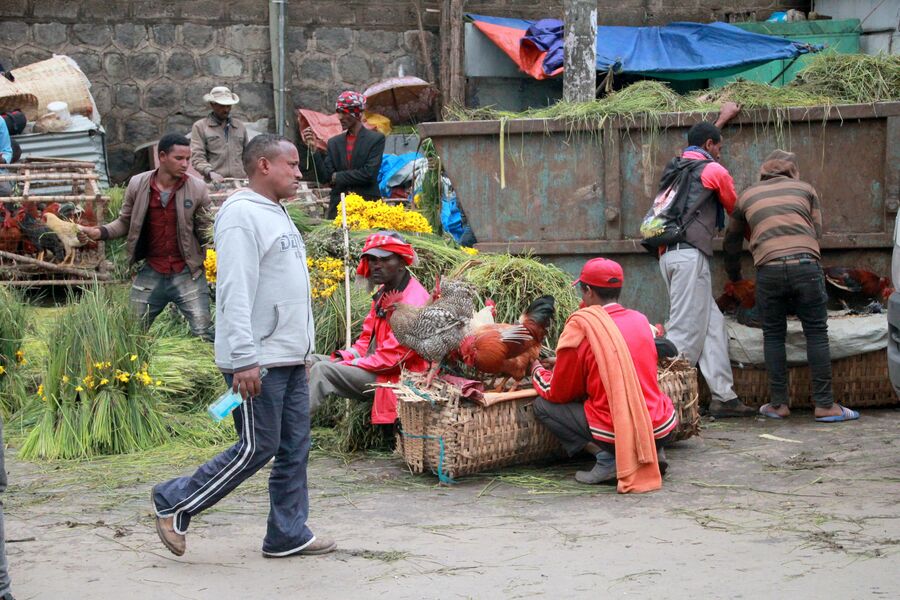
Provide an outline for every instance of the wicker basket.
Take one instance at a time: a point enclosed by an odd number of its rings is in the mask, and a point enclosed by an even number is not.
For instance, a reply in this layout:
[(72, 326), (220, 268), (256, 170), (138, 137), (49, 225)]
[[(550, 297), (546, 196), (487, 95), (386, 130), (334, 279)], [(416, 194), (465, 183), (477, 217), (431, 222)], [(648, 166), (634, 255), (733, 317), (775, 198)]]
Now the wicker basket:
[(91, 119), (96, 109), (93, 98), (89, 90), (90, 82), (73, 60), (65, 55), (57, 55), (52, 58), (15, 69), (16, 85), (22, 91), (37, 98), (37, 106), (26, 105), (21, 107), (30, 122), (47, 112), (47, 104), (56, 101), (65, 101), (71, 114), (81, 114)]
[(460, 397), (458, 388), (436, 379), (427, 391), (420, 391), (421, 374), (404, 373), (396, 390), (401, 431), (398, 437), (397, 449), (413, 473), (435, 472), (442, 482), (449, 483), (456, 477), (515, 464), (531, 463), (562, 455), (562, 450), (558, 441), (535, 417), (533, 409), (533, 398), (506, 401), (484, 407)]
[[(886, 349), (832, 361), (832, 383), (835, 402), (853, 408), (897, 406), (898, 398), (889, 379)], [(734, 368), (734, 389), (744, 403), (758, 408), (769, 401), (768, 377), (766, 369), (750, 368)], [(788, 368), (789, 380), (788, 390), (790, 407), (813, 407), (811, 396), (811, 375), (808, 365)], [(701, 385), (701, 402), (705, 404), (711, 399), (708, 387), (704, 380)]]
[(699, 434), (700, 430), (699, 392), (697, 372), (685, 359), (666, 360), (660, 365), (658, 373), (658, 381), (661, 391), (669, 396), (672, 400), (679, 423), (675, 431), (675, 440), (683, 440)]

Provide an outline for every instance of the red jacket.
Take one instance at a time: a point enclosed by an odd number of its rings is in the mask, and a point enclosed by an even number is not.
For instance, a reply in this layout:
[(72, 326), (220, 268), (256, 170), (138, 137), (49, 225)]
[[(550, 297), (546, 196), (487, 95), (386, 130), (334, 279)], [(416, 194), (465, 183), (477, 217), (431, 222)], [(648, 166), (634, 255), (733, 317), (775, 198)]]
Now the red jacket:
[[(376, 383), (398, 382), (402, 366), (411, 371), (424, 372), (430, 364), (413, 351), (400, 344), (394, 335), (385, 316), (379, 316), (382, 293), (380, 288), (375, 296), (369, 313), (364, 321), (362, 334), (349, 351), (343, 350), (339, 352), (343, 360), (340, 364), (352, 365), (376, 374)], [(373, 424), (392, 424), (397, 418), (397, 398), (392, 388), (376, 387), (371, 419)], [(401, 292), (402, 296), (400, 302), (415, 306), (424, 306), (430, 298), (430, 293), (411, 275), (407, 284)]]
[[(597, 363), (589, 343), (586, 339), (576, 348), (565, 348), (558, 353), (555, 367), (553, 371), (537, 367), (532, 374), (533, 385), (540, 396), (551, 402), (564, 403), (584, 400), (584, 412), (593, 437), (602, 442), (615, 443), (615, 434), (607, 396), (598, 372)], [(618, 304), (611, 304), (604, 307), (622, 333), (631, 354), (653, 426), (655, 439), (661, 439), (676, 427), (677, 419), (671, 399), (659, 390), (657, 378), (657, 351), (647, 318), (640, 312), (624, 308)]]

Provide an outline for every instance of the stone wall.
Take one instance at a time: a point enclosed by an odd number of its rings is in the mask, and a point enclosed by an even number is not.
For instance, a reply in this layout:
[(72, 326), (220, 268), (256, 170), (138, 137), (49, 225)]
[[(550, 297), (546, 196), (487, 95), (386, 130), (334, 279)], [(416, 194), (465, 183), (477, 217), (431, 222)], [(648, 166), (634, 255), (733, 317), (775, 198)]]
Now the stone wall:
[[(192, 122), (208, 112), (201, 98), (214, 85), (229, 85), (242, 99), (234, 114), (249, 121), (273, 115), (272, 77), (266, 0), (0, 0), (0, 62), (10, 68), (48, 58), (54, 53), (71, 55), (88, 77), (106, 129), (111, 176), (118, 181), (127, 176), (133, 161), (133, 149), (169, 131), (188, 132)], [(304, 0), (288, 0), (287, 81), (290, 108), (296, 105), (324, 111), (330, 110), (336, 93), (344, 89), (364, 89), (377, 80), (403, 73), (424, 77), (426, 72), (419, 43), (417, 11), (413, 0)], [(655, 24), (675, 20), (702, 20), (764, 17), (772, 10), (809, 4), (800, 2), (686, 0), (674, 8), (675, 3), (649, 0), (600, 1), (600, 21), (610, 24)], [(531, 0), (487, 0), (466, 2), (466, 11), (501, 16), (560, 17), (562, 0), (535, 3)], [(438, 73), (437, 0), (426, 0), (423, 15), (429, 55)]]

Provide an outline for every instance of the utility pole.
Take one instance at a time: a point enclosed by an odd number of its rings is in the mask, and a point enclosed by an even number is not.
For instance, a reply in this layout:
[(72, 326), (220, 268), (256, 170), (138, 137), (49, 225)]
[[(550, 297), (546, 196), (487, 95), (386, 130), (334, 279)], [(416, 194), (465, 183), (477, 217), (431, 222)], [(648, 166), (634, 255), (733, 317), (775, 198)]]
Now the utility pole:
[(563, 100), (569, 102), (585, 102), (595, 99), (597, 15), (597, 0), (564, 0), (564, 57)]

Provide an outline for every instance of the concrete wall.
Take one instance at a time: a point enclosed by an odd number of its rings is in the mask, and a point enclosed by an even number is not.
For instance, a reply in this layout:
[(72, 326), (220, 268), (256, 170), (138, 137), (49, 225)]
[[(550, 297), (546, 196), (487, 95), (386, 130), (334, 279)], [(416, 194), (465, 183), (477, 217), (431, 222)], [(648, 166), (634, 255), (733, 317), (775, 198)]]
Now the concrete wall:
[[(134, 148), (169, 131), (188, 131), (192, 122), (207, 113), (201, 97), (215, 85), (227, 85), (242, 97), (235, 115), (249, 121), (273, 115), (267, 0), (0, 0), (0, 60), (8, 69), (47, 58), (56, 52), (74, 57), (93, 84), (92, 89), (108, 133), (109, 166), (114, 180), (121, 180), (130, 172)], [(318, 110), (331, 110), (334, 97), (341, 89), (362, 89), (383, 78), (396, 75), (401, 65), (406, 75), (426, 76), (420, 48), (415, 3), (411, 0), (348, 0), (289, 0), (287, 37), (289, 106), (298, 105)], [(599, 1), (601, 22), (612, 24), (658, 24), (674, 20), (735, 20), (766, 17), (771, 11), (788, 7), (805, 7), (809, 2), (746, 0), (686, 0), (680, 3), (645, 0)], [(529, 18), (562, 16), (562, 0), (536, 3), (531, 0), (487, 0), (466, 2), (467, 12)], [(438, 63), (438, 1), (425, 0), (424, 20), (431, 61)]]

